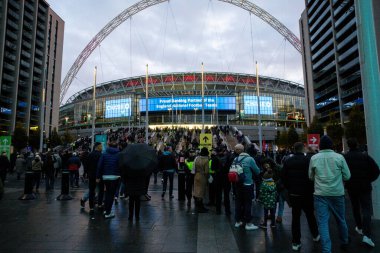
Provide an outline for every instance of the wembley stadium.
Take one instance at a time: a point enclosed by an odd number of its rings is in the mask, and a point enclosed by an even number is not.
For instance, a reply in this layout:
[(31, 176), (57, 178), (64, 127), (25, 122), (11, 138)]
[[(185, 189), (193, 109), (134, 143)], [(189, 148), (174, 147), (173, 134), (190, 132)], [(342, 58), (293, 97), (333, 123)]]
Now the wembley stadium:
[[(259, 100), (257, 89), (257, 79), (255, 75), (236, 73), (206, 72), (183, 72), (181, 73), (169, 73), (133, 77), (106, 82), (96, 85), (95, 94), (95, 115), (95, 126), (97, 130), (131, 126), (135, 127), (144, 126), (146, 118), (146, 87), (148, 87), (148, 107), (149, 127), (172, 126), (202, 127), (202, 123), (206, 125), (236, 125), (254, 128), (259, 123), (259, 114), (263, 126), (273, 130), (283, 126), (287, 127), (293, 124), (297, 128), (301, 128), (304, 123), (304, 114), (305, 100), (303, 85), (285, 80), (264, 76), (259, 76)], [(60, 107), (60, 131), (68, 131), (86, 134), (91, 133), (93, 118), (93, 87), (91, 86), (71, 96), (64, 105)], [(202, 85), (204, 92), (204, 98), (202, 101)]]

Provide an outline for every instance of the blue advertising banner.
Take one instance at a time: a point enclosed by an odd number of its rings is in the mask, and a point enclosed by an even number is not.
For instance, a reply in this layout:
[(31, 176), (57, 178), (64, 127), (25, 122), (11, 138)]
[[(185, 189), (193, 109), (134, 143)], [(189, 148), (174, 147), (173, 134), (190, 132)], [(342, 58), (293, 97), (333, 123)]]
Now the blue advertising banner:
[[(187, 96), (185, 97), (178, 97), (170, 98), (172, 97), (152, 98), (148, 98), (148, 107), (150, 112), (155, 111), (166, 111), (171, 109), (174, 110), (183, 110), (183, 111), (196, 109), (201, 111), (202, 107), (202, 96)], [(204, 96), (204, 110), (212, 110), (216, 109), (221, 110), (236, 110), (236, 98), (231, 96), (227, 97), (228, 96)], [(140, 111), (145, 113), (146, 109), (146, 99), (140, 99)]]
[(131, 98), (122, 98), (124, 99), (106, 100), (105, 105), (105, 118), (112, 118), (127, 117), (131, 115)]
[[(244, 114), (247, 115), (258, 114), (258, 101), (257, 96), (245, 95), (243, 96), (244, 102)], [(270, 97), (260, 96), (260, 114), (265, 115), (272, 115), (273, 113), (273, 106), (272, 97)]]

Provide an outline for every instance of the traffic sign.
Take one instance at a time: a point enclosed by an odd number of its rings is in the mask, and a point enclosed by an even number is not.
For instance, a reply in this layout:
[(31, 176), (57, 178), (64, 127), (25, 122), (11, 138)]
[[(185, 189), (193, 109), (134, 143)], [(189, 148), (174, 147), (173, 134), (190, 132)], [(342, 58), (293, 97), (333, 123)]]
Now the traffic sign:
[(212, 134), (200, 134), (200, 147), (205, 147), (210, 150), (212, 147)]
[(309, 134), (307, 135), (308, 141), (308, 146), (313, 148), (317, 148), (319, 147), (320, 139), (320, 135), (318, 134)]
[(0, 136), (0, 152), (3, 153), (1, 152), (6, 152), (8, 157), (8, 159), (10, 159), (11, 143), (11, 136)]

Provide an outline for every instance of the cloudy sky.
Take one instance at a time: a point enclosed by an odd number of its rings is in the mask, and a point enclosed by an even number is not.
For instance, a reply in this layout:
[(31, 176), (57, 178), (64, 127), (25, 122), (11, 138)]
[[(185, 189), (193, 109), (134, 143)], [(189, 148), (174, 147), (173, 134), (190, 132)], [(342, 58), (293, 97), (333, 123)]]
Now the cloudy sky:
[[(65, 99), (77, 92), (92, 85), (94, 66), (98, 67), (97, 83), (134, 76), (145, 75), (145, 66), (149, 63), (149, 73), (154, 74), (160, 73), (201, 71), (201, 65), (203, 61), (205, 71), (233, 72), (255, 74), (254, 62), (259, 61), (259, 74), (285, 79), (299, 83), (303, 83), (301, 56), (299, 52), (276, 31), (262, 20), (242, 9), (233, 5), (215, 0), (171, 0), (143, 10), (124, 22), (112, 32), (90, 56), (79, 71), (67, 93)], [(47, 0), (51, 7), (65, 22), (65, 32), (63, 58), (62, 81), (77, 57), (93, 37), (110, 21), (124, 10), (132, 6), (138, 0), (64, 0)], [(275, 17), (299, 37), (299, 27), (298, 22), (304, 7), (304, 0), (250, 0), (255, 4), (262, 8)]]

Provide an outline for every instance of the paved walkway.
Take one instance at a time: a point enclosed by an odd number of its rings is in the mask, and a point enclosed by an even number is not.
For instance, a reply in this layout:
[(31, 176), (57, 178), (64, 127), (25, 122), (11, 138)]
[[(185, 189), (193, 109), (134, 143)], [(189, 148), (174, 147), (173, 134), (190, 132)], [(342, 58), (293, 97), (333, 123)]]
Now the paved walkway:
[[(59, 187), (53, 192), (45, 194), (43, 190), (37, 195), (37, 199), (29, 201), (21, 201), (17, 199), (23, 194), (23, 181), (17, 181), (14, 176), (9, 176), (4, 197), (0, 202), (0, 253), (25, 252), (117, 252), (196, 252), (200, 253), (253, 252), (257, 253), (264, 252), (282, 253), (291, 252), (290, 210), (286, 207), (285, 211), (284, 222), (275, 229), (248, 231), (234, 228), (233, 216), (216, 215), (212, 207), (208, 214), (194, 214), (193, 206), (189, 209), (184, 202), (178, 202), (177, 198), (161, 200), (161, 184), (150, 186), (151, 201), (143, 201), (140, 217), (140, 221), (128, 222), (128, 200), (122, 200), (114, 209), (116, 217), (110, 220), (105, 220), (100, 213), (95, 214), (95, 219), (90, 219), (87, 205), (85, 210), (81, 210), (79, 200), (85, 189), (85, 184), (70, 193), (75, 199), (68, 201), (59, 201), (55, 199), (60, 193)], [(353, 253), (380, 252), (380, 221), (373, 222), (373, 240), (379, 245), (374, 249), (369, 249), (361, 244), (361, 238), (354, 231), (354, 227), (351, 215), (347, 214), (352, 242), (348, 251)], [(312, 253), (321, 251), (319, 243), (314, 243), (307, 228), (306, 222), (303, 216), (302, 223), (302, 252)], [(332, 221), (330, 225), (333, 244), (333, 252), (340, 252), (336, 223)], [(261, 207), (257, 204), (253, 204), (254, 223), (258, 223), (261, 218)], [(351, 208), (348, 203), (347, 209)], [(177, 194), (175, 185), (175, 195)]]

